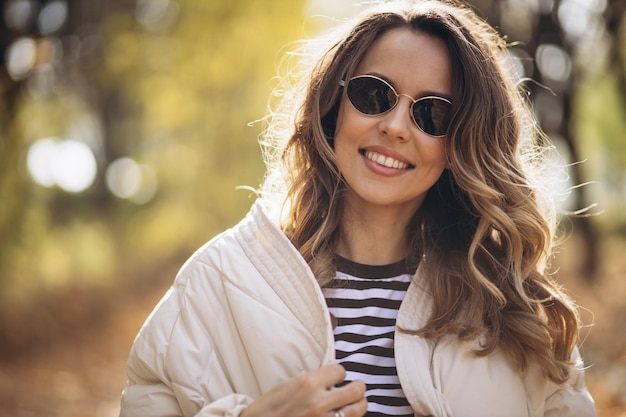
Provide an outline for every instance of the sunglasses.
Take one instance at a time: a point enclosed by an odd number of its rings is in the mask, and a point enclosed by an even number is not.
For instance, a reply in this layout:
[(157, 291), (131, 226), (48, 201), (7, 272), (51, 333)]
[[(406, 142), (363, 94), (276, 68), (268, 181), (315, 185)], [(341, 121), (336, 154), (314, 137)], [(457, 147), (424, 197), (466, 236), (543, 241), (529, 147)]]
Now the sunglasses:
[(451, 102), (443, 97), (433, 96), (427, 96), (416, 99), (404, 94), (398, 94), (390, 84), (381, 78), (371, 75), (362, 75), (351, 78), (347, 83), (343, 79), (340, 83), (344, 88), (347, 84), (346, 92), (349, 100), (355, 109), (364, 114), (372, 116), (381, 115), (393, 109), (398, 102), (400, 96), (406, 96), (412, 100), (411, 109), (411, 117), (419, 129), (430, 136), (437, 137), (445, 136), (448, 126), (448, 114), (451, 107)]

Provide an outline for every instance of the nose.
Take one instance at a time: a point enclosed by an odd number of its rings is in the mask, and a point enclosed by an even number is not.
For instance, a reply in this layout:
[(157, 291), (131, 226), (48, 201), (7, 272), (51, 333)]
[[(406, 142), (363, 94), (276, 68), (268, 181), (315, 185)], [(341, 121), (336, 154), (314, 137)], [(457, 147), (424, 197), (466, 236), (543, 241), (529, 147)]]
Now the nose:
[(402, 143), (408, 141), (410, 137), (410, 127), (413, 122), (410, 113), (413, 100), (410, 96), (402, 94), (398, 94), (398, 101), (394, 107), (384, 115), (379, 125), (379, 129), (381, 134), (395, 140), (400, 140)]

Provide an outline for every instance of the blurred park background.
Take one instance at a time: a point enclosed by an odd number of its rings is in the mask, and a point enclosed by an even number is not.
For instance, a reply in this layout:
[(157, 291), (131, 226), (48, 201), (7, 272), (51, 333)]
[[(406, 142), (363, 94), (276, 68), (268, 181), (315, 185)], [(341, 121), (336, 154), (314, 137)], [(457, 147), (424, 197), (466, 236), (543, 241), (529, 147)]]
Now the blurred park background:
[[(125, 362), (133, 339), (146, 316), (170, 284), (179, 266), (200, 244), (240, 219), (254, 200), (253, 193), (237, 186), (258, 187), (265, 172), (257, 139), (264, 126), (255, 120), (263, 118), (277, 68), (289, 42), (315, 35), (333, 22), (361, 10), (348, 0), (11, 0), (1, 2), (0, 43), (0, 416), (113, 417), (119, 412), (119, 396), (125, 382)], [(509, 39), (519, 75), (536, 81), (527, 85), (542, 127), (556, 143), (568, 168), (562, 191), (571, 188), (571, 195), (562, 202), (563, 234), (569, 236), (556, 259), (559, 278), (584, 310), (583, 354), (588, 368), (587, 379), (601, 416), (626, 416), (626, 104), (626, 0), (477, 0), (470, 3)]]

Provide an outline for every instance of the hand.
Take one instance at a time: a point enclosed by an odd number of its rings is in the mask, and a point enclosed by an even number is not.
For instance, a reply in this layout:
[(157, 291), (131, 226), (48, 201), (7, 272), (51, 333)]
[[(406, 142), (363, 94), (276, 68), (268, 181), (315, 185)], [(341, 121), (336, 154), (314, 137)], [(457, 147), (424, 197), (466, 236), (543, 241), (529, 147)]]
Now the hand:
[(264, 417), (268, 416), (279, 417), (335, 417), (335, 410), (342, 410), (345, 417), (361, 417), (367, 412), (367, 402), (365, 398), (365, 384), (361, 381), (354, 381), (339, 388), (334, 388), (335, 385), (343, 381), (346, 375), (345, 369), (341, 365), (331, 364), (322, 367), (315, 371), (283, 382), (258, 398), (242, 413), (239, 417)]

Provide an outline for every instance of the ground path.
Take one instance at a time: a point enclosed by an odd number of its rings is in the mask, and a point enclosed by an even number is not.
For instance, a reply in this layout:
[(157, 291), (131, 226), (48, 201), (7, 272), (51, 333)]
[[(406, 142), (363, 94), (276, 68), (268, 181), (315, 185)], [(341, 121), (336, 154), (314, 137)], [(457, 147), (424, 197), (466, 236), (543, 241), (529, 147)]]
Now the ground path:
[(26, 355), (8, 363), (0, 363), (0, 417), (117, 417), (119, 413), (119, 398), (126, 381), (125, 365), (132, 342), (141, 325), (167, 287), (161, 284), (133, 302), (118, 307), (100, 328), (93, 329), (75, 338), (53, 344), (48, 350), (35, 355)]

